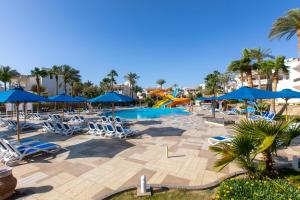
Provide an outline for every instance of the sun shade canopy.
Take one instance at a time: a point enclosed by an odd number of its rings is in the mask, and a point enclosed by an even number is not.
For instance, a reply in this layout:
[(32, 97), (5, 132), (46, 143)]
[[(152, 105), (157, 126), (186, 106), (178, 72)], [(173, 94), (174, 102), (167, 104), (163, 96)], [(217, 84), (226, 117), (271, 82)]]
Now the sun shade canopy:
[(51, 102), (80, 102), (80, 101), (73, 97), (68, 95), (62, 94), (60, 95), (59, 95), (48, 97), (50, 103)]
[(18, 103), (35, 102), (48, 102), (48, 99), (38, 95), (34, 94), (30, 92), (25, 91), (21, 88), (18, 88), (14, 89), (1, 92), (0, 93), (0, 103)]
[(265, 99), (269, 99), (278, 98), (278, 94), (275, 92), (267, 91), (254, 88), (244, 87), (239, 88), (239, 89), (219, 97), (218, 96), (218, 100), (237, 100), (241, 99), (246, 100)]
[(132, 98), (131, 97), (116, 93), (117, 92), (109, 92), (105, 94), (88, 100), (90, 102), (98, 102), (106, 103), (123, 102), (132, 102), (136, 100)]

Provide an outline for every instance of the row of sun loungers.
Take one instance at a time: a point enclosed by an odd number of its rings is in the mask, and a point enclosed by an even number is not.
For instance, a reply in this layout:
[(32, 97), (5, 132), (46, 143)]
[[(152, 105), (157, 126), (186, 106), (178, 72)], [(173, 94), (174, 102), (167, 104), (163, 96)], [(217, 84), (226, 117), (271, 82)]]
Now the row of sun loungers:
[(45, 152), (48, 153), (55, 153), (61, 149), (62, 148), (58, 145), (53, 143), (42, 142), (37, 140), (24, 140), (19, 143), (14, 143), (4, 139), (0, 139), (0, 161), (6, 165), (9, 166), (19, 163), (22, 159), (28, 156), (34, 155)]
[(27, 113), (29, 114), (20, 113), (19, 117), (22, 119), (23, 119), (27, 118), (25, 119), (38, 120), (43, 120), (43, 117), (38, 113)]
[(112, 137), (125, 138), (133, 136), (136, 134), (136, 131), (126, 128), (125, 128), (120, 124), (116, 124), (114, 125), (109, 123), (95, 122), (97, 123), (89, 122), (88, 125), (89, 129), (88, 133), (93, 135), (104, 136), (112, 138)]
[(56, 114), (49, 114), (48, 117), (48, 121), (56, 122), (57, 121), (62, 121), (62, 119), (60, 115)]
[(276, 115), (274, 112), (263, 112), (262, 115), (257, 115), (249, 116), (248, 118), (252, 120), (265, 120), (269, 122), (272, 122)]
[(82, 130), (82, 128), (73, 126), (69, 126), (68, 124), (59, 122), (53, 122), (47, 121), (49, 122), (43, 122), (43, 132), (52, 133), (63, 135), (67, 136), (72, 135), (75, 133), (83, 131)]

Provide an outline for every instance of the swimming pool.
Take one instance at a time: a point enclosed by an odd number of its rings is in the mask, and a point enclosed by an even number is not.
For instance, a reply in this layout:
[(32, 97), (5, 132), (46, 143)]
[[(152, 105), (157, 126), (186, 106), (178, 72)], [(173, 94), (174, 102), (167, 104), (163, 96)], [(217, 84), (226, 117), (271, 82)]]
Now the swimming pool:
[[(133, 109), (119, 110), (115, 111), (115, 116), (118, 116), (122, 118), (131, 119), (146, 119), (157, 118), (174, 115), (189, 115), (190, 113), (185, 110), (178, 108), (135, 108), (137, 109)], [(111, 116), (111, 112), (108, 112), (104, 114), (107, 116)]]

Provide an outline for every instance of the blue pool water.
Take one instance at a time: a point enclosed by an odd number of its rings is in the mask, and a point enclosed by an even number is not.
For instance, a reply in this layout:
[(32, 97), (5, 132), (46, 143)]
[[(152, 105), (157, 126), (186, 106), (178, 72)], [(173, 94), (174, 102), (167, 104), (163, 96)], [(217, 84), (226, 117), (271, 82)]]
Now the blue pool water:
[[(185, 110), (177, 108), (135, 108), (137, 109), (133, 109), (121, 110), (115, 111), (115, 116), (118, 116), (122, 118), (131, 119), (146, 119), (157, 118), (174, 115), (189, 115), (190, 113)], [(107, 116), (111, 116), (111, 112), (108, 112), (104, 114)]]

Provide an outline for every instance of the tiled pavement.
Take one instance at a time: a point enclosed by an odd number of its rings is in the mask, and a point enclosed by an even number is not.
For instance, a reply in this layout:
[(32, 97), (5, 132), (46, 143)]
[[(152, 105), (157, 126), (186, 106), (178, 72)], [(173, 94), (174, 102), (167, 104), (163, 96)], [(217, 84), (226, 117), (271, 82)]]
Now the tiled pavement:
[[(240, 170), (236, 166), (232, 164), (220, 172), (216, 172), (213, 168), (213, 164), (216, 159), (215, 155), (208, 150), (207, 139), (209, 136), (228, 134), (231, 129), (212, 125), (205, 124), (202, 117), (193, 115), (136, 122), (133, 128), (138, 129), (141, 136), (133, 139), (124, 140), (114, 139), (106, 139), (94, 136), (86, 135), (78, 135), (70, 137), (44, 134), (35, 132), (23, 134), (22, 137), (30, 137), (60, 144), (64, 149), (55, 156), (47, 155), (39, 156), (14, 167), (13, 172), (18, 180), (18, 191), (29, 195), (24, 199), (98, 199), (103, 195), (122, 187), (134, 184), (138, 184), (141, 175), (146, 175), (149, 183), (156, 184), (164, 183), (168, 184), (191, 185), (189, 186), (208, 184), (228, 174)], [(299, 145), (292, 148), (287, 149), (285, 153), (300, 153)], [(166, 145), (169, 149), (169, 158), (166, 157)]]

